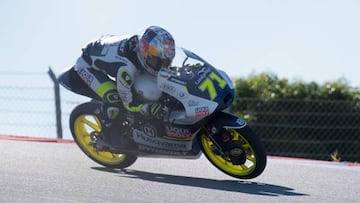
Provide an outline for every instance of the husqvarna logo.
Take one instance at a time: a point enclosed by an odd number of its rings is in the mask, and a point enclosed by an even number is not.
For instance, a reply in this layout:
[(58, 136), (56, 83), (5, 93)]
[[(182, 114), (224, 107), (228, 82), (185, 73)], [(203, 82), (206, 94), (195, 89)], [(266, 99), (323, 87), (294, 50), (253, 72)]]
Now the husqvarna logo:
[(148, 136), (152, 137), (156, 137), (156, 130), (153, 128), (148, 126), (144, 126), (143, 128), (143, 132)]

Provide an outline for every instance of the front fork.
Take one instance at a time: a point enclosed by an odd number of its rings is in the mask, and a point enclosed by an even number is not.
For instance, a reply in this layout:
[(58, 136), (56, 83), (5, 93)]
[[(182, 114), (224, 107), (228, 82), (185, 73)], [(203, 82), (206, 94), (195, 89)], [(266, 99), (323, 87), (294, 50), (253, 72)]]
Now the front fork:
[(226, 146), (232, 139), (233, 138), (231, 134), (226, 129), (222, 128), (220, 128), (220, 129), (213, 126), (211, 126), (203, 128), (205, 129), (205, 131), (206, 135), (211, 142), (213, 143), (212, 149), (216, 155), (225, 156)]
[(240, 165), (245, 163), (246, 159), (246, 154), (244, 149), (239, 141), (239, 140), (234, 139), (234, 135), (224, 128), (222, 127), (217, 128), (213, 126), (209, 128), (204, 128), (206, 129), (205, 131), (208, 138), (212, 143), (211, 149), (215, 155), (221, 156), (224, 160), (230, 161), (233, 165)]

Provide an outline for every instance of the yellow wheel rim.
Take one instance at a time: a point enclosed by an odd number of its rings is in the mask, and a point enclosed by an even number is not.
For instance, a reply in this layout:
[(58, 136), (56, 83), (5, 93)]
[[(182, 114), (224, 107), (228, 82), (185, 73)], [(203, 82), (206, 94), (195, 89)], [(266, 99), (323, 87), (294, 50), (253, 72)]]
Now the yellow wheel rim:
[(246, 161), (244, 164), (238, 165), (233, 165), (229, 158), (225, 157), (223, 157), (214, 153), (212, 149), (213, 143), (206, 135), (202, 135), (201, 138), (201, 143), (203, 147), (204, 151), (209, 159), (218, 167), (222, 170), (228, 173), (239, 176), (244, 176), (249, 174), (256, 169), (256, 159), (254, 151), (251, 146), (245, 138), (240, 134), (236, 131), (232, 129), (227, 129), (234, 137), (233, 141), (238, 141), (242, 146), (246, 154)]
[(91, 144), (91, 133), (95, 131), (100, 133), (101, 129), (101, 124), (99, 120), (96, 116), (92, 115), (82, 115), (78, 117), (77, 117), (74, 124), (74, 128), (76, 139), (77, 142), (80, 148), (88, 155), (94, 159), (104, 164), (109, 165), (116, 165), (123, 162), (125, 160), (126, 156), (127, 155), (121, 154), (116, 154), (108, 152), (100, 152), (94, 148)]

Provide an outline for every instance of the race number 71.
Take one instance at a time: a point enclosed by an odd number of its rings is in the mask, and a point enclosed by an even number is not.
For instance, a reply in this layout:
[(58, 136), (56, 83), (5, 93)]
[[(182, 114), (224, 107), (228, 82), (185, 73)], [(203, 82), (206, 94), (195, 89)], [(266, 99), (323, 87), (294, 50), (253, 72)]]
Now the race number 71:
[(226, 85), (226, 81), (224, 80), (215, 73), (213, 72), (211, 73), (210, 73), (206, 79), (199, 85), (199, 89), (204, 92), (206, 90), (207, 90), (210, 96), (210, 97), (212, 101), (215, 97), (216, 99), (217, 93), (214, 85), (214, 81), (216, 81), (218, 83), (219, 87), (223, 89)]

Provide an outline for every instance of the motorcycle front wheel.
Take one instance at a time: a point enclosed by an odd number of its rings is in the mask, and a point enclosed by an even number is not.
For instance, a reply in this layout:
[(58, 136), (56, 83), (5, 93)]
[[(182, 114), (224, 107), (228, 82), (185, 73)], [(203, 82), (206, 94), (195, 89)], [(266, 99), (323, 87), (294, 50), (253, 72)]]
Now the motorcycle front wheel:
[[(97, 102), (87, 102), (75, 107), (70, 116), (70, 126), (71, 132), (75, 142), (84, 153), (91, 159), (101, 165), (111, 168), (117, 168), (122, 169), (127, 167), (133, 164), (137, 160), (137, 156), (133, 154), (118, 154), (104, 151), (100, 151), (95, 148), (92, 144), (92, 136), (94, 136), (93, 132), (101, 132), (102, 127), (100, 120), (97, 115), (100, 110), (101, 104)], [(98, 134), (100, 133), (95, 133), (95, 135)]]
[(236, 151), (242, 151), (244, 159), (239, 163), (234, 163), (229, 156), (224, 153), (220, 153), (216, 150), (215, 143), (204, 133), (199, 136), (202, 150), (205, 155), (210, 162), (217, 168), (224, 173), (236, 178), (243, 179), (251, 179), (256, 177), (260, 175), (264, 170), (267, 162), (266, 153), (265, 149), (258, 136), (251, 130), (249, 126), (245, 126), (244, 128), (239, 129), (235, 129), (227, 128), (226, 130), (231, 134), (233, 138), (231, 142), (233, 146), (237, 145), (239, 150), (233, 150)]

